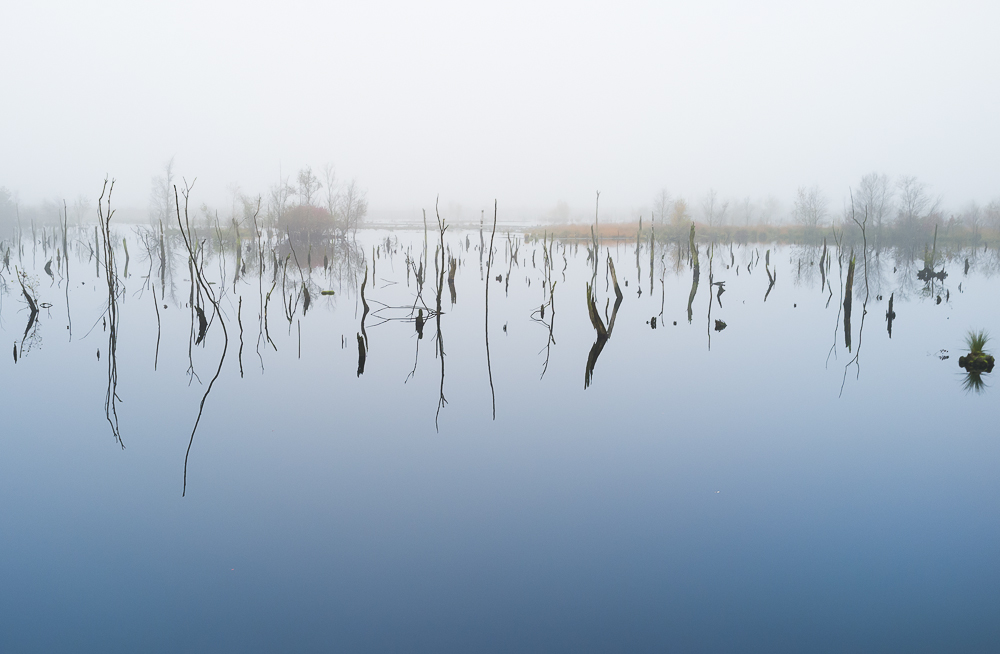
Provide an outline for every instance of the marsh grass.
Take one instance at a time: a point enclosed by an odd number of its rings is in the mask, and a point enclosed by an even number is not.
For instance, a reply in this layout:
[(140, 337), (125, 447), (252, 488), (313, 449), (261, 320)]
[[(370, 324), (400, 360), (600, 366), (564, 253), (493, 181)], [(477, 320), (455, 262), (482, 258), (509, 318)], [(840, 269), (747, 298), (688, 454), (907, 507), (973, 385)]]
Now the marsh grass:
[(988, 387), (980, 372), (975, 371), (971, 371), (964, 374), (962, 385), (965, 392), (983, 393)]
[(980, 330), (970, 330), (966, 336), (965, 341), (968, 348), (971, 354), (989, 354), (984, 348), (990, 339), (990, 333), (982, 329)]

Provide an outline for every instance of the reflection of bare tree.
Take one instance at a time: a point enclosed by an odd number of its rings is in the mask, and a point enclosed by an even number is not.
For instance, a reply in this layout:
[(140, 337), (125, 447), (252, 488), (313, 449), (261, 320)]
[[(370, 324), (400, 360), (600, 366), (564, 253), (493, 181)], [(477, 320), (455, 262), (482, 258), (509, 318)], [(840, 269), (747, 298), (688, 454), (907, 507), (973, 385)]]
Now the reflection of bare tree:
[(455, 284), (455, 278), (458, 260), (453, 257), (449, 257), (448, 283), (451, 300), (451, 305), (454, 306), (457, 302), (457, 294)]
[(694, 223), (691, 224), (689, 241), (692, 260), (693, 273), (691, 290), (690, 290), (687, 308), (688, 319), (689, 325), (692, 321), (693, 317), (693, 310), (692, 305), (698, 289), (700, 274), (700, 268), (698, 254), (698, 248), (695, 243), (695, 228)]
[(441, 328), (442, 296), (444, 283), (445, 263), (444, 235), (447, 228), (437, 210), (437, 201), (435, 207), (438, 222), (440, 243), (435, 252), (435, 266), (437, 274), (436, 303), (436, 355), (440, 359), (441, 369), (439, 397), (435, 419), (435, 426), (438, 430), (438, 420), (441, 408), (448, 403), (443, 392), (445, 375), (445, 353)]
[(221, 372), (228, 348), (228, 332), (218, 304), (218, 300), (203, 272), (203, 263), (199, 263), (198, 250), (200, 246), (194, 239), (188, 216), (188, 206), (190, 191), (190, 186), (186, 186), (184, 193), (185, 202), (184, 207), (184, 218), (182, 222), (176, 186), (174, 190), (178, 224), (183, 241), (188, 253), (193, 280), (198, 286), (199, 291), (203, 293), (213, 307), (213, 319), (217, 316), (224, 336), (224, 344), (217, 369), (206, 390), (199, 405), (199, 410), (190, 437), (185, 456), (184, 465), (182, 497), (186, 495), (186, 482), (189, 457), (196, 432), (202, 416), (206, 400)]
[(823, 276), (822, 272), (823, 260), (824, 255), (823, 250), (815, 245), (802, 245), (791, 248), (791, 258), (796, 264), (794, 279), (794, 286), (804, 285), (811, 286), (815, 283), (817, 273), (819, 271), (822, 283)]
[[(828, 366), (830, 355), (836, 356), (836, 344), (841, 314), (843, 310), (844, 289), (843, 266), (842, 233), (838, 236), (837, 232), (834, 229), (834, 236), (837, 246), (838, 272), (838, 277), (840, 296), (838, 303), (838, 310), (837, 317), (834, 323), (833, 339), (833, 343), (826, 359), (826, 366)], [(829, 306), (829, 302), (832, 297), (832, 286), (828, 280), (827, 284), (831, 286), (830, 295), (827, 301), (827, 306)]]
[[(707, 328), (707, 342), (708, 350), (711, 350), (712, 317), (711, 319), (713, 299), (712, 291), (713, 287), (717, 287), (716, 301), (718, 302), (720, 310), (722, 309), (721, 296), (725, 291), (725, 281), (714, 282), (714, 271), (713, 267), (714, 253), (714, 243), (708, 246), (709, 264), (708, 263), (709, 272), (708, 301)], [(717, 325), (716, 330), (722, 331)]]
[[(493, 419), (495, 420), (495, 392), (492, 377), (489, 346), (489, 288), (491, 273), (491, 269), (494, 251), (493, 247), (496, 228), (497, 212), (497, 203), (495, 199), (495, 206), (493, 226), (491, 233), (489, 249), (487, 260), (486, 277), (484, 318), (485, 326), (485, 335), (488, 375), (491, 390), (492, 412)], [(482, 229), (480, 229), (480, 236), (482, 242)]]
[(872, 172), (862, 177), (859, 185), (858, 194), (851, 193), (851, 218), (860, 228), (861, 224), (856, 218), (857, 214), (863, 214), (866, 225), (869, 219), (874, 223), (876, 248), (881, 247), (884, 227), (893, 211), (894, 187), (888, 175)]
[(853, 289), (855, 273), (856, 260), (852, 250), (849, 262), (847, 276), (847, 281), (845, 287), (845, 295), (843, 304), (844, 322), (844, 332), (845, 346), (849, 353), (851, 350), (851, 319), (853, 300)]
[(897, 250), (895, 258), (893, 262), (893, 272), (896, 273), (896, 285), (894, 289), (895, 293), (900, 296), (899, 300), (904, 301), (908, 300), (919, 291), (916, 274), (916, 260), (913, 255), (912, 251)]
[[(114, 212), (111, 208), (111, 197), (114, 185), (114, 179), (109, 186), (106, 178), (98, 203), (99, 232), (100, 232), (105, 271), (104, 280), (107, 284), (108, 296), (108, 304), (106, 311), (108, 326), (108, 350), (107, 354), (108, 376), (108, 385), (106, 393), (105, 406), (106, 417), (111, 427), (115, 440), (125, 449), (120, 435), (116, 405), (119, 400), (117, 393), (117, 341), (119, 317), (118, 308), (118, 300), (122, 291), (115, 261), (110, 222)], [(105, 202), (105, 191), (108, 197)]]
[(892, 336), (892, 328), (893, 322), (895, 318), (894, 305), (894, 294), (890, 294), (890, 297), (888, 307), (886, 314), (888, 337), (889, 336), (890, 340)]
[[(540, 308), (531, 313), (531, 320), (547, 328), (548, 332), (547, 343), (543, 349), (546, 354), (542, 372), (540, 378), (544, 378), (545, 373), (547, 372), (551, 351), (551, 347), (556, 344), (554, 337), (554, 319), (555, 315), (554, 300), (554, 292), (557, 282), (550, 282), (548, 293), (548, 301), (540, 306)], [(546, 307), (548, 307), (549, 317), (546, 323)]]
[(776, 266), (773, 275), (770, 268), (770, 250), (767, 250), (765, 257), (765, 271), (767, 275), (769, 283), (767, 290), (764, 297), (764, 301), (765, 303), (776, 282)]
[[(856, 378), (860, 376), (860, 357), (862, 346), (863, 329), (867, 312), (867, 304), (870, 296), (869, 283), (869, 259), (867, 235), (867, 227), (869, 215), (869, 208), (867, 204), (864, 205), (864, 214), (861, 220), (858, 219), (854, 200), (852, 195), (851, 212), (851, 219), (860, 229), (862, 234), (865, 292), (865, 296), (862, 306), (862, 314), (858, 336), (858, 346), (854, 356), (845, 366), (840, 394), (842, 394), (848, 369), (852, 364), (856, 366), (857, 374)], [(845, 338), (847, 342), (848, 351), (850, 351), (850, 322), (852, 290), (855, 261), (852, 254), (848, 272), (847, 288), (845, 292)], [(882, 223), (877, 223), (879, 230)]]
[[(39, 304), (35, 296), (34, 287), (38, 284), (22, 271), (15, 268), (16, 273), (21, 289), (29, 310), (29, 316), (21, 342), (20, 353), (22, 357), (40, 344), (41, 337), (38, 331), (38, 312)], [(16, 364), (18, 356), (18, 350), (15, 344), (14, 356)]]
[(67, 315), (67, 325), (69, 341), (72, 341), (72, 321), (70, 307), (70, 301), (69, 290), (70, 284), (68, 238), (68, 208), (64, 199), (63, 204), (63, 221), (61, 226), (62, 244), (62, 258), (65, 265), (65, 296)]
[(609, 273), (613, 282), (616, 300), (606, 328), (597, 309), (594, 291), (591, 284), (587, 284), (587, 300), (589, 317), (596, 332), (596, 339), (589, 353), (586, 367), (584, 389), (588, 388), (592, 381), (594, 369), (598, 358), (603, 350), (605, 345), (612, 335), (617, 312), (623, 300), (623, 296), (618, 284), (613, 262), (609, 253), (607, 261)]
[(331, 262), (327, 274), (327, 284), (331, 286), (335, 285), (341, 289), (345, 284), (349, 287), (355, 288), (366, 266), (365, 255), (360, 246), (353, 239), (339, 238), (332, 238), (324, 244), (329, 248)]
[(368, 337), (365, 328), (365, 322), (370, 311), (369, 305), (365, 297), (365, 289), (368, 278), (368, 270), (366, 268), (363, 280), (360, 289), (360, 296), (363, 307), (363, 311), (360, 323), (360, 333), (357, 334), (359, 353), (359, 360), (357, 372), (359, 378), (364, 372), (365, 365), (368, 348)]

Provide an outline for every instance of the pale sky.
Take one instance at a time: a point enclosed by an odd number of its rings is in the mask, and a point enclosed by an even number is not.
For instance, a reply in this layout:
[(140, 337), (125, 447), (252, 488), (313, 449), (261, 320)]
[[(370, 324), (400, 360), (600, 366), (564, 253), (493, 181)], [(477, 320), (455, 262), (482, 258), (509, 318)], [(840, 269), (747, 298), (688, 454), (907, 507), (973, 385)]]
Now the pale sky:
[(550, 208), (562, 199), (575, 209), (590, 208), (598, 188), (607, 207), (646, 207), (661, 187), (696, 201), (711, 187), (727, 197), (775, 195), (790, 203), (797, 186), (819, 184), (835, 203), (867, 171), (917, 175), (950, 205), (1000, 196), (1000, 2), (758, 2), (507, 2), (490, 4), (465, 2), (4, 2), (0, 58), (0, 184), (18, 192), (22, 202), (97, 194), (105, 173), (117, 178), (116, 195), (122, 205), (146, 208), (152, 176), (174, 155), (178, 174), (198, 178), (195, 200), (223, 205), (233, 182), (253, 194), (307, 164), (317, 171), (328, 161), (367, 188), (372, 211), (432, 208), (435, 195), (476, 211), (485, 206)]

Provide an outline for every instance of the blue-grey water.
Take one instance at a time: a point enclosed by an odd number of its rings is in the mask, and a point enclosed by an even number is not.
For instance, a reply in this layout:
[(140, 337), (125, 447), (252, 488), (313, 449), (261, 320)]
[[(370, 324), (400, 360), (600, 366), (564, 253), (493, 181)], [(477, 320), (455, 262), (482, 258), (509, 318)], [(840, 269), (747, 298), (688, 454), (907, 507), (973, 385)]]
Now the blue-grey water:
[[(433, 226), (421, 296), (414, 276), (424, 250), (424, 232), (363, 230), (336, 255), (296, 244), (302, 278), (292, 258), (268, 301), (268, 339), (260, 333), (260, 298), (272, 288), (273, 254), (259, 277), (254, 260), (237, 282), (233, 249), (222, 252), (205, 229), (204, 270), (221, 302), (202, 344), (193, 345), (188, 258), (175, 235), (170, 273), (161, 281), (157, 260), (128, 229), (129, 276), (120, 242), (114, 251), (123, 287), (118, 303), (117, 410), (123, 450), (105, 416), (108, 375), (107, 287), (90, 252), (94, 233), (77, 231), (68, 264), (42, 270), (59, 243), (13, 245), (4, 273), (0, 325), (7, 341), (0, 406), (0, 652), (538, 651), (819, 652), (987, 652), (1000, 648), (1000, 435), (996, 426), (996, 387), (969, 391), (957, 362), (969, 329), (1000, 330), (1000, 259), (995, 251), (967, 251), (940, 257), (949, 277), (925, 287), (906, 251), (872, 254), (867, 305), (861, 253), (853, 289), (852, 350), (846, 350), (842, 309), (848, 254), (831, 245), (830, 288), (821, 288), (818, 247), (760, 245), (700, 244), (700, 285), (687, 314), (693, 274), (684, 243), (657, 247), (651, 289), (648, 245), (632, 242), (602, 242), (596, 278), (584, 242), (554, 242), (548, 271), (541, 242), (498, 233), (489, 294), (489, 370), (478, 230), (447, 232), (444, 243), (458, 262), (453, 305), (445, 276), (438, 341)], [(587, 283), (595, 278), (596, 307), (607, 325), (615, 299), (606, 260), (613, 259), (624, 300), (585, 389), (586, 368), (596, 333), (587, 314)], [(202, 399), (225, 345), (220, 320), (229, 332), (225, 358), (192, 443), (184, 488), (184, 458)], [(23, 337), (29, 313), (16, 270), (24, 270), (42, 308), (30, 335)], [(363, 306), (359, 290), (367, 268), (364, 374), (357, 374)], [(312, 290), (310, 309), (303, 316), (302, 277)], [(896, 315), (890, 339), (885, 316), (891, 294)], [(418, 339), (414, 306), (428, 316)]]

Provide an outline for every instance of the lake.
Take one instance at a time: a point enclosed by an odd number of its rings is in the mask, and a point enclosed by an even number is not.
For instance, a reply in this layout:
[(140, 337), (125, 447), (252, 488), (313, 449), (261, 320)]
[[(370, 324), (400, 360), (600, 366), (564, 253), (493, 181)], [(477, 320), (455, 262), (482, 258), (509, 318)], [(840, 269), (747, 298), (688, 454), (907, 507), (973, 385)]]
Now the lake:
[[(67, 258), (58, 229), (5, 242), (0, 326), (7, 339), (0, 488), (0, 650), (12, 652), (417, 651), (673, 651), (694, 652), (991, 651), (1000, 644), (1000, 444), (990, 372), (974, 383), (958, 365), (968, 331), (1000, 326), (1000, 253), (981, 249), (937, 253), (947, 278), (918, 280), (922, 252), (856, 250), (848, 350), (844, 316), (850, 248), (764, 244), (698, 243), (698, 288), (688, 244), (621, 241), (559, 241), (498, 228), (489, 263), (490, 230), (448, 228), (443, 236), (430, 229), (366, 230), (335, 244), (273, 232), (261, 242), (203, 227), (191, 237), (195, 265), (179, 233), (118, 226), (107, 244), (90, 227), (69, 229)], [(112, 250), (119, 281), (108, 282), (106, 250)]]

